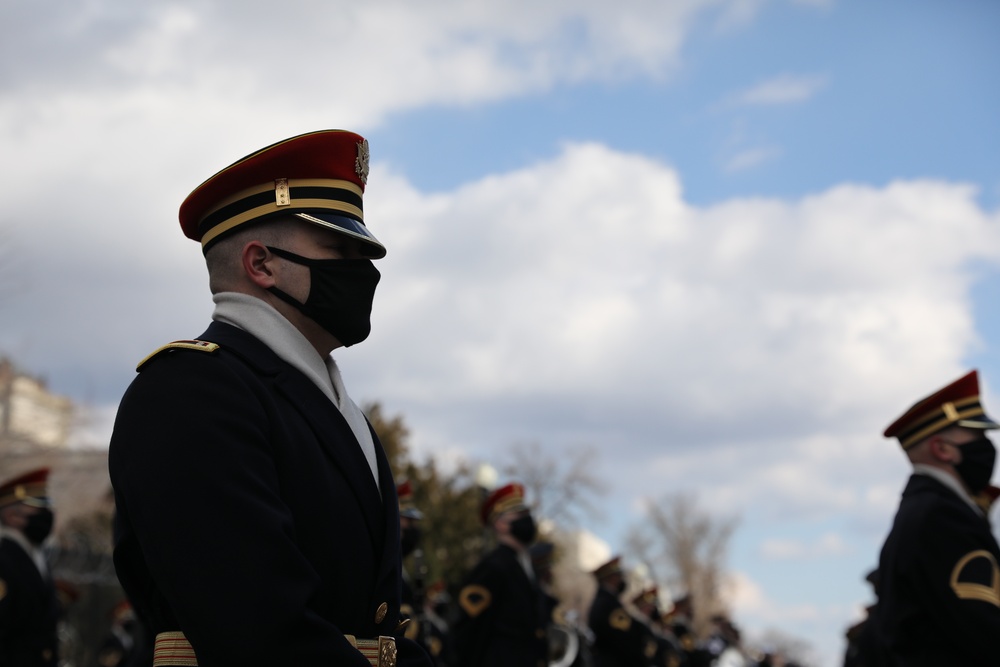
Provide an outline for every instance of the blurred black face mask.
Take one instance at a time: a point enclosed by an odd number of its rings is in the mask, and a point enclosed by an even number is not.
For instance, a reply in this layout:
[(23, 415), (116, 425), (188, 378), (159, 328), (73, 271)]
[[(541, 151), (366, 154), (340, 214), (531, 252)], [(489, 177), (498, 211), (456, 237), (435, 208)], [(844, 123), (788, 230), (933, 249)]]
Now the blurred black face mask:
[(268, 290), (313, 320), (345, 346), (350, 346), (366, 339), (371, 330), (370, 318), (375, 290), (381, 275), (369, 259), (316, 259), (304, 257), (282, 249), (268, 246), (269, 250), (279, 257), (309, 268), (311, 281), (309, 294), (305, 303), (300, 302), (279, 288), (273, 286)]
[(28, 517), (27, 522), (22, 531), (25, 537), (33, 544), (37, 546), (42, 544), (51, 532), (54, 521), (54, 514), (50, 509), (42, 508), (37, 512)]
[(533, 542), (537, 534), (537, 529), (533, 518), (530, 514), (518, 518), (510, 522), (510, 534), (523, 545), (527, 546)]
[(996, 449), (991, 441), (985, 435), (960, 446), (962, 461), (954, 466), (957, 473), (973, 495), (980, 493), (990, 482), (994, 469), (996, 457)]

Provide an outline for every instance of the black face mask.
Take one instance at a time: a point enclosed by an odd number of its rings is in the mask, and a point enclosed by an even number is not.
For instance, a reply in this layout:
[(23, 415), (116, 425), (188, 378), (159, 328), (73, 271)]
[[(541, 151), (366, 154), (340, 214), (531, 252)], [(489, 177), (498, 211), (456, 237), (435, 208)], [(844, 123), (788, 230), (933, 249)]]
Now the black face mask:
[(51, 532), (54, 521), (54, 514), (50, 509), (42, 508), (37, 512), (28, 517), (26, 525), (22, 528), (22, 532), (29, 541), (36, 546), (41, 545)]
[(305, 304), (276, 287), (268, 288), (271, 292), (312, 319), (345, 346), (350, 346), (367, 339), (371, 328), (370, 318), (374, 293), (381, 275), (369, 259), (316, 259), (304, 257), (282, 249), (268, 246), (269, 250), (277, 256), (309, 268), (311, 281), (310, 290)]
[(412, 526), (401, 529), (401, 554), (404, 558), (414, 551), (419, 544), (421, 536), (421, 529), (415, 526)]
[(537, 530), (536, 525), (532, 516), (529, 514), (513, 520), (509, 525), (510, 534), (522, 544), (526, 546), (531, 544), (534, 540), (537, 534)]
[(996, 457), (996, 449), (991, 441), (987, 437), (983, 436), (975, 440), (959, 445), (962, 456), (962, 461), (953, 467), (973, 496), (979, 493), (989, 484), (993, 474)]

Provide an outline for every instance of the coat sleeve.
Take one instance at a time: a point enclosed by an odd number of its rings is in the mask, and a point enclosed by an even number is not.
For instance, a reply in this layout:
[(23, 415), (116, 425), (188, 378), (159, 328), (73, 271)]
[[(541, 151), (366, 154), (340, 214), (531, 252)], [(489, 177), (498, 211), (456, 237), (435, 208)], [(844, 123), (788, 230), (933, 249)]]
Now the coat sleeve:
[(133, 543), (116, 546), (138, 552), (169, 609), (204, 664), (332, 664), (364, 667), (368, 664), (338, 630), (309, 605), (320, 585), (319, 576), (296, 545), (294, 520), (281, 498), (272, 446), (270, 419), (263, 390), (217, 359), (193, 353), (180, 353), (150, 364), (129, 388), (120, 407), (110, 447), (110, 470), (120, 516)]
[(997, 546), (985, 520), (971, 515), (965, 508), (948, 505), (929, 512), (920, 528), (918, 540), (913, 551), (908, 581), (919, 582), (916, 593), (924, 598), (923, 606), (934, 618), (936, 628), (956, 639), (956, 644), (966, 648), (972, 657), (995, 654), (1000, 633), (1000, 569), (997, 562)]

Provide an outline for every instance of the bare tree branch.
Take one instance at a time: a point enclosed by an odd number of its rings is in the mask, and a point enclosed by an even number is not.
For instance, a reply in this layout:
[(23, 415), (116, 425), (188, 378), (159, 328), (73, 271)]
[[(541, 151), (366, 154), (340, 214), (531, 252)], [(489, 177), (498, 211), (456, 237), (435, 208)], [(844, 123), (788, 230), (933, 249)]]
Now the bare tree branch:
[(585, 518), (599, 517), (601, 513), (595, 498), (608, 492), (605, 482), (594, 474), (597, 452), (593, 446), (567, 448), (561, 456), (551, 457), (542, 456), (538, 443), (520, 443), (509, 449), (511, 461), (502, 467), (502, 472), (516, 479), (525, 486), (527, 496), (538, 516), (564, 526), (576, 526)]
[(657, 503), (647, 502), (646, 521), (630, 530), (628, 545), (645, 563), (651, 574), (658, 571), (665, 579), (654, 578), (675, 594), (682, 593), (689, 594), (693, 600), (695, 630), (700, 632), (706, 628), (711, 615), (725, 611), (725, 602), (722, 598), (722, 585), (726, 577), (725, 562), (729, 541), (738, 523), (736, 517), (717, 517), (704, 512), (693, 495), (676, 494), (666, 496)]

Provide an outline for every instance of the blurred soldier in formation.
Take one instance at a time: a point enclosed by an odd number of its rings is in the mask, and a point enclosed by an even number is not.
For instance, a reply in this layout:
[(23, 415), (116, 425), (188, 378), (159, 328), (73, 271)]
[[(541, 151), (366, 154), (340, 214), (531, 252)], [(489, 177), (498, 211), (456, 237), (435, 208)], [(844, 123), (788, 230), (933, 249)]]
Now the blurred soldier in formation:
[(420, 521), (424, 518), (422, 512), (414, 506), (412, 486), (409, 481), (404, 481), (397, 485), (397, 495), (399, 507), (401, 557), (405, 559), (413, 554), (413, 572), (404, 566), (402, 575), (401, 616), (412, 619), (407, 628), (407, 635), (416, 634), (420, 624), (419, 619), (425, 594), (425, 569), (422, 558)]
[(628, 613), (619, 599), (627, 586), (620, 556), (616, 556), (593, 571), (598, 587), (588, 615), (589, 625), (593, 635), (592, 651), (595, 667), (647, 667), (655, 657), (658, 648), (648, 628)]
[(703, 652), (703, 658), (713, 667), (745, 667), (749, 664), (749, 660), (743, 652), (740, 633), (729, 617), (723, 614), (716, 614), (710, 619), (711, 627), (709, 636), (704, 643)]
[(567, 617), (564, 610), (560, 606), (561, 602), (555, 594), (555, 583), (553, 569), (555, 554), (555, 544), (547, 541), (538, 541), (530, 547), (531, 559), (541, 593), (548, 640), (549, 662), (550, 667), (582, 667), (590, 665), (588, 639)]
[(884, 436), (897, 438), (913, 467), (890, 532), (881, 551), (879, 566), (879, 598), (875, 617), (878, 639), (892, 657), (890, 663), (901, 666), (960, 665), (967, 667), (998, 664), (1000, 651), (1000, 551), (983, 510), (973, 499), (989, 485), (997, 452), (985, 433), (1000, 426), (986, 414), (981, 402), (977, 371), (973, 371), (913, 405), (884, 431)]
[(877, 569), (869, 572), (865, 579), (872, 587), (876, 602), (866, 608), (864, 618), (849, 628), (846, 633), (847, 645), (843, 667), (886, 667), (884, 653), (879, 644), (875, 628), (879, 591), (878, 578), (879, 574)]
[(659, 608), (659, 595), (657, 586), (647, 588), (636, 595), (632, 600), (633, 604), (639, 612), (642, 620), (649, 630), (656, 647), (656, 652), (651, 663), (657, 667), (680, 667), (681, 663), (680, 651), (672, 635), (663, 625), (663, 617)]
[(53, 580), (42, 551), (41, 546), (52, 530), (54, 517), (47, 491), (49, 469), (43, 468), (19, 476), (0, 485), (0, 667), (55, 667), (58, 663), (58, 642), (57, 631), (60, 609)]
[(693, 603), (690, 595), (686, 594), (673, 600), (671, 609), (664, 617), (664, 625), (673, 638), (678, 648), (681, 667), (693, 666), (697, 664), (698, 649), (693, 630)]
[(525, 505), (523, 485), (511, 483), (497, 489), (488, 496), (482, 506), (480, 516), (483, 523), (491, 529), (499, 545), (483, 558), (466, 579), (458, 597), (458, 615), (453, 630), (461, 667), (544, 667), (547, 663), (548, 649), (547, 644), (545, 606), (532, 565), (528, 549), (535, 539), (537, 530), (529, 508)]
[[(109, 633), (99, 651), (97, 660), (99, 667), (138, 667), (143, 664), (137, 659), (142, 648), (138, 624), (134, 611), (127, 600), (123, 600), (112, 609)], [(152, 661), (151, 653), (148, 657), (148, 662)]]
[(553, 592), (554, 581), (552, 569), (554, 549), (554, 543), (546, 541), (538, 541), (530, 546), (529, 550), (530, 558), (542, 599), (544, 613), (543, 615), (548, 624), (556, 622), (555, 615), (560, 602)]
[(445, 667), (450, 652), (445, 623), (429, 609), (426, 581), (426, 566), (423, 558), (421, 522), (425, 516), (414, 503), (412, 483), (407, 480), (397, 485), (397, 492), (400, 516), (401, 554), (404, 560), (409, 558), (413, 568), (403, 568), (401, 617), (411, 619), (404, 629), (404, 636), (417, 642), (426, 650), (437, 667)]

